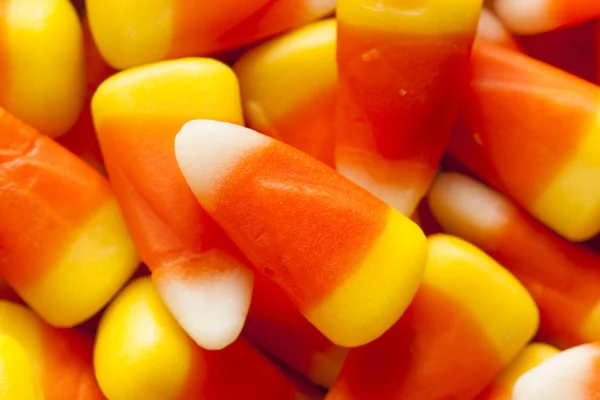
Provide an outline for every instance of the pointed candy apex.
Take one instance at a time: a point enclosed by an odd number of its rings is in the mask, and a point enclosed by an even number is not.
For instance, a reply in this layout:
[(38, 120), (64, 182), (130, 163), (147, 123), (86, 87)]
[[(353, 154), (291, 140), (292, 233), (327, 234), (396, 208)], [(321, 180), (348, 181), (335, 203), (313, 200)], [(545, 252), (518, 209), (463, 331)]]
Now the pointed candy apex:
[(156, 282), (158, 291), (166, 305), (180, 325), (200, 347), (209, 350), (220, 350), (226, 347), (236, 340), (240, 334), (244, 325), (252, 297), (253, 279), (253, 272), (245, 267), (241, 267), (218, 272), (208, 278), (204, 277), (200, 280), (179, 279), (173, 276)]
[(497, 0), (494, 6), (494, 10), (510, 30), (518, 34), (531, 34), (543, 32), (553, 28), (551, 18), (549, 14), (550, 1), (546, 0)]
[(211, 197), (220, 180), (230, 171), (245, 154), (268, 143), (269, 139), (250, 129), (234, 124), (209, 120), (194, 120), (185, 124), (175, 138), (175, 154), (180, 168), (192, 190), (204, 208), (210, 208)]

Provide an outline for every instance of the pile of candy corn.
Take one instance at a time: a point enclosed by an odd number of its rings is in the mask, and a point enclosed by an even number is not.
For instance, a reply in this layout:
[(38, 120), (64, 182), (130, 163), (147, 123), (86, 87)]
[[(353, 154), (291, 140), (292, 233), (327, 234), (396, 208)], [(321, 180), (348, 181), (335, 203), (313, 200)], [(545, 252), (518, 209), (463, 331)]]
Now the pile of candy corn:
[(0, 0), (0, 400), (600, 400), (600, 0)]

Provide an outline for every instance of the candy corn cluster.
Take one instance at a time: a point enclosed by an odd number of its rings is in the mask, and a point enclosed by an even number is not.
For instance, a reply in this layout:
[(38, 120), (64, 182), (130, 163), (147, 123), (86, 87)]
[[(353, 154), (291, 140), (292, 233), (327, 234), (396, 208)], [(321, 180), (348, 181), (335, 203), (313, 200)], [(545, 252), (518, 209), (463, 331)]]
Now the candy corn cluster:
[(598, 400), (600, 393), (600, 0), (183, 0), (0, 0), (0, 400)]

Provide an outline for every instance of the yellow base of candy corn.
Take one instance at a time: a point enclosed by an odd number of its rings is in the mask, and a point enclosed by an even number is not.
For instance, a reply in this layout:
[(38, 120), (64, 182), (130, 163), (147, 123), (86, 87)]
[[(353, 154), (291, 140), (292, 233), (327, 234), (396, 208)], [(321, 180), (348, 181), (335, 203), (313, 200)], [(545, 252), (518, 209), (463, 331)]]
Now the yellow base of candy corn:
[(104, 306), (127, 280), (140, 262), (126, 227), (118, 206), (116, 200), (110, 200), (82, 227), (79, 234), (73, 241), (66, 253), (59, 257), (57, 264), (48, 269), (48, 274), (37, 283), (26, 288), (15, 288), (24, 300), (43, 318), (52, 325), (62, 327), (70, 327), (82, 322), (92, 316)]

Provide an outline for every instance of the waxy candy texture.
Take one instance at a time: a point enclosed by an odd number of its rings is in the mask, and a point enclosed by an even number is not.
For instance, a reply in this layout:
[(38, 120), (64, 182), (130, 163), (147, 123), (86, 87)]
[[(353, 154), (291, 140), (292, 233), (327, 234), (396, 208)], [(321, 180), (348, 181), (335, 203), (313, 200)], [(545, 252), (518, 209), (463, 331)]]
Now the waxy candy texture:
[(600, 291), (600, 255), (582, 246), (567, 241), (546, 228), (505, 196), (469, 177), (455, 173), (445, 173), (438, 178), (431, 189), (428, 199), (432, 212), (446, 231), (459, 236), (478, 246), (497, 260), (518, 277), (531, 293), (539, 307), (541, 314), (540, 339), (561, 347), (569, 347), (587, 342), (600, 340), (600, 305), (598, 295)]
[(198, 203), (177, 166), (173, 148), (175, 135), (188, 119), (207, 118), (241, 124), (243, 120), (237, 80), (230, 68), (214, 59), (191, 58), (157, 63), (124, 71), (108, 79), (99, 87), (92, 101), (92, 113), (111, 183), (121, 206), (130, 231), (142, 258), (153, 273), (153, 279), (164, 302), (182, 326), (198, 344), (208, 349), (220, 349), (235, 340), (241, 331), (250, 302), (254, 276), (235, 247)]
[(97, 335), (94, 358), (96, 375), (104, 394), (111, 400), (187, 400), (195, 399), (210, 400), (237, 400), (258, 399), (294, 400), (295, 391), (290, 382), (263, 356), (241, 339), (222, 351), (208, 351), (201, 348), (184, 332), (163, 304), (151, 280), (144, 276), (130, 283), (118, 296), (103, 315)]
[(68, 0), (2, 0), (0, 4), (0, 106), (46, 135), (56, 137), (64, 133), (75, 123), (82, 108), (85, 94), (84, 71), (84, 55), (81, 26), (75, 10)]
[(15, 290), (43, 319), (55, 326), (70, 327), (82, 322), (99, 311), (125, 282), (137, 267), (139, 260), (117, 203), (106, 179), (95, 170), (49, 138), (48, 138), (0, 108), (0, 222), (0, 274)]
[(339, 0), (337, 9), (338, 31), (337, 56), (339, 78), (336, 132), (336, 167), (341, 174), (368, 190), (405, 215), (412, 215), (434, 177), (445, 147), (464, 91), (471, 45), (476, 33), (482, 0), (430, 0), (408, 3), (386, 0)]
[(480, 177), (514, 199), (539, 220), (569, 240), (584, 241), (600, 232), (600, 135), (600, 87), (524, 55), (479, 40), (474, 47), (471, 65), (472, 77), (462, 116), (464, 120), (453, 133), (448, 152), (455, 158)]
[(221, 122), (199, 120), (186, 123), (175, 139), (175, 153), (182, 172), (201, 205), (211, 215), (258, 270), (285, 290), (299, 310), (327, 337), (336, 344), (348, 347), (363, 345), (377, 338), (397, 321), (411, 301), (422, 278), (427, 246), (424, 235), (417, 225), (373, 196), (336, 173), (328, 167), (292, 147), (243, 127)]
[(471, 399), (484, 388), (503, 367), (508, 364), (533, 336), (537, 328), (538, 312), (533, 300), (522, 285), (505, 269), (476, 247), (458, 238), (447, 235), (434, 235), (429, 237), (429, 256), (423, 283), (410, 307), (395, 326), (374, 342), (360, 348), (350, 350), (339, 377), (327, 396), (327, 400), (409, 399), (413, 400), (444, 399)]

